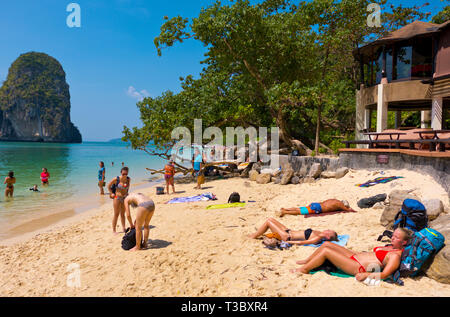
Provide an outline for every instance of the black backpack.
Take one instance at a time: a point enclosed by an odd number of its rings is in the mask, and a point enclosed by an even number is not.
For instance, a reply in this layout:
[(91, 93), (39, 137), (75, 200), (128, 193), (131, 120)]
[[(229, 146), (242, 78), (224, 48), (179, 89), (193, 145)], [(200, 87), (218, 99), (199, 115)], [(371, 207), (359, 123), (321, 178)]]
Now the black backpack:
[[(116, 189), (120, 182), (120, 178), (118, 175), (116, 181), (115, 185), (114, 182), (111, 187), (111, 193), (114, 194), (116, 193)], [(127, 177), (127, 181), (129, 178), (130, 177)]]
[(233, 203), (240, 202), (240, 197), (239, 193), (235, 192), (234, 192), (229, 196), (228, 203)]
[(135, 247), (136, 245), (136, 231), (134, 227), (133, 229), (127, 228), (125, 232), (125, 234), (122, 240), (122, 248), (125, 250), (129, 250)]

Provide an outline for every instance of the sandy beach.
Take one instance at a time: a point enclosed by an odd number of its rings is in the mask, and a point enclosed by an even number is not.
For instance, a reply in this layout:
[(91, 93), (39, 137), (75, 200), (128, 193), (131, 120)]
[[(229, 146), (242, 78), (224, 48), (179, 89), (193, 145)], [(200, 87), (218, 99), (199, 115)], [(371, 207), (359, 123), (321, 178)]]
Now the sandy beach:
[[(243, 178), (233, 178), (207, 182), (201, 191), (193, 189), (194, 184), (176, 184), (177, 195), (156, 195), (154, 187), (141, 190), (155, 200), (156, 208), (150, 233), (151, 248), (140, 252), (126, 252), (121, 247), (122, 235), (113, 235), (111, 231), (112, 202), (73, 217), (44, 230), (35, 236), (25, 235), (0, 242), (0, 296), (267, 296), (271, 297), (284, 296), (302, 297), (307, 296), (450, 296), (450, 285), (442, 284), (427, 277), (405, 279), (404, 287), (383, 283), (377, 287), (366, 286), (352, 278), (334, 277), (321, 272), (311, 275), (291, 274), (290, 269), (299, 267), (294, 263), (310, 255), (316, 248), (305, 246), (295, 246), (285, 251), (265, 249), (260, 240), (246, 238), (269, 217), (274, 217), (293, 230), (312, 228), (317, 230), (332, 229), (338, 233), (351, 235), (347, 247), (357, 251), (368, 251), (381, 244), (375, 240), (386, 229), (379, 224), (382, 209), (358, 209), (356, 204), (359, 199), (382, 193), (389, 193), (394, 189), (411, 189), (421, 199), (439, 198), (444, 202), (446, 213), (450, 211), (448, 193), (430, 177), (408, 170), (384, 171), (386, 176), (404, 176), (405, 178), (367, 188), (361, 188), (355, 185), (382, 175), (369, 171), (351, 171), (341, 179), (319, 179), (315, 183), (283, 186), (272, 183), (261, 185)], [(292, 216), (277, 217), (276, 212), (282, 207), (304, 206), (312, 202), (319, 202), (329, 198), (346, 199), (357, 212), (314, 217)], [(202, 192), (212, 192), (218, 197), (218, 201), (212, 201), (176, 204), (165, 204), (170, 198), (195, 195)], [(225, 203), (233, 190), (239, 192), (243, 201), (256, 200), (240, 208), (206, 210), (207, 205)], [(80, 268), (81, 287), (71, 287), (66, 283), (74, 264)]]

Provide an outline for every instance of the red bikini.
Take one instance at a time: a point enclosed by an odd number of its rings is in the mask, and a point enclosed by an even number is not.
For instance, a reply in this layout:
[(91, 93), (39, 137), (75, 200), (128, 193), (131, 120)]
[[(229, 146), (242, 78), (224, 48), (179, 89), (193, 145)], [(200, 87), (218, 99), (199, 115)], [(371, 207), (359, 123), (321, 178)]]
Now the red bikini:
[[(375, 247), (373, 250), (377, 258), (380, 262), (381, 263), (383, 263), (384, 260), (388, 252), (398, 251), (397, 249), (389, 250), (380, 250), (385, 247)], [(365, 273), (366, 271), (365, 269), (357, 259), (353, 255), (349, 258), (357, 262), (360, 266), (358, 271), (360, 272), (358, 273)]]

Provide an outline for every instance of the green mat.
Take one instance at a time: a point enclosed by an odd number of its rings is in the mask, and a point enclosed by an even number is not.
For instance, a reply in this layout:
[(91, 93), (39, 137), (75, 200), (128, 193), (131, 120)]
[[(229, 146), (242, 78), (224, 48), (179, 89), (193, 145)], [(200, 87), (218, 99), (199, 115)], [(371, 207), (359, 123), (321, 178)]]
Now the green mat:
[(245, 203), (241, 203), (239, 202), (237, 203), (230, 203), (224, 204), (210, 205), (205, 208), (208, 209), (219, 209), (228, 208), (237, 207), (241, 207), (245, 206)]
[[(340, 270), (336, 271), (338, 272), (331, 272), (330, 275), (345, 278), (350, 278), (355, 276), (351, 275), (350, 275)], [(310, 271), (310, 274), (314, 274), (318, 272), (325, 272), (325, 270), (317, 270), (315, 271)]]

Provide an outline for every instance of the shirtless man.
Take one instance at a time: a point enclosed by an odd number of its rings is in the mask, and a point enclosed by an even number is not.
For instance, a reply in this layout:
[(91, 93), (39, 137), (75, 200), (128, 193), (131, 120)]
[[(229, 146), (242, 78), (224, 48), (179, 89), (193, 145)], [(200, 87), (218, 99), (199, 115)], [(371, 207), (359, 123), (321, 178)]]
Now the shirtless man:
[(351, 208), (346, 200), (342, 201), (335, 199), (329, 199), (320, 203), (312, 203), (306, 207), (282, 208), (279, 213), (279, 216), (282, 217), (286, 214), (293, 215), (302, 215), (315, 214), (335, 212), (342, 211), (353, 212), (357, 212)]
[[(125, 207), (125, 213), (129, 223), (131, 227), (136, 229), (136, 246), (129, 251), (136, 251), (141, 250), (142, 232), (142, 226), (144, 226), (144, 234), (142, 246), (144, 249), (147, 248), (147, 245), (149, 233), (149, 224), (152, 217), (154, 213), (155, 205), (153, 201), (148, 197), (141, 193), (132, 193), (127, 196), (124, 201)], [(130, 205), (136, 209), (136, 218), (135, 223), (133, 223), (130, 212)]]

